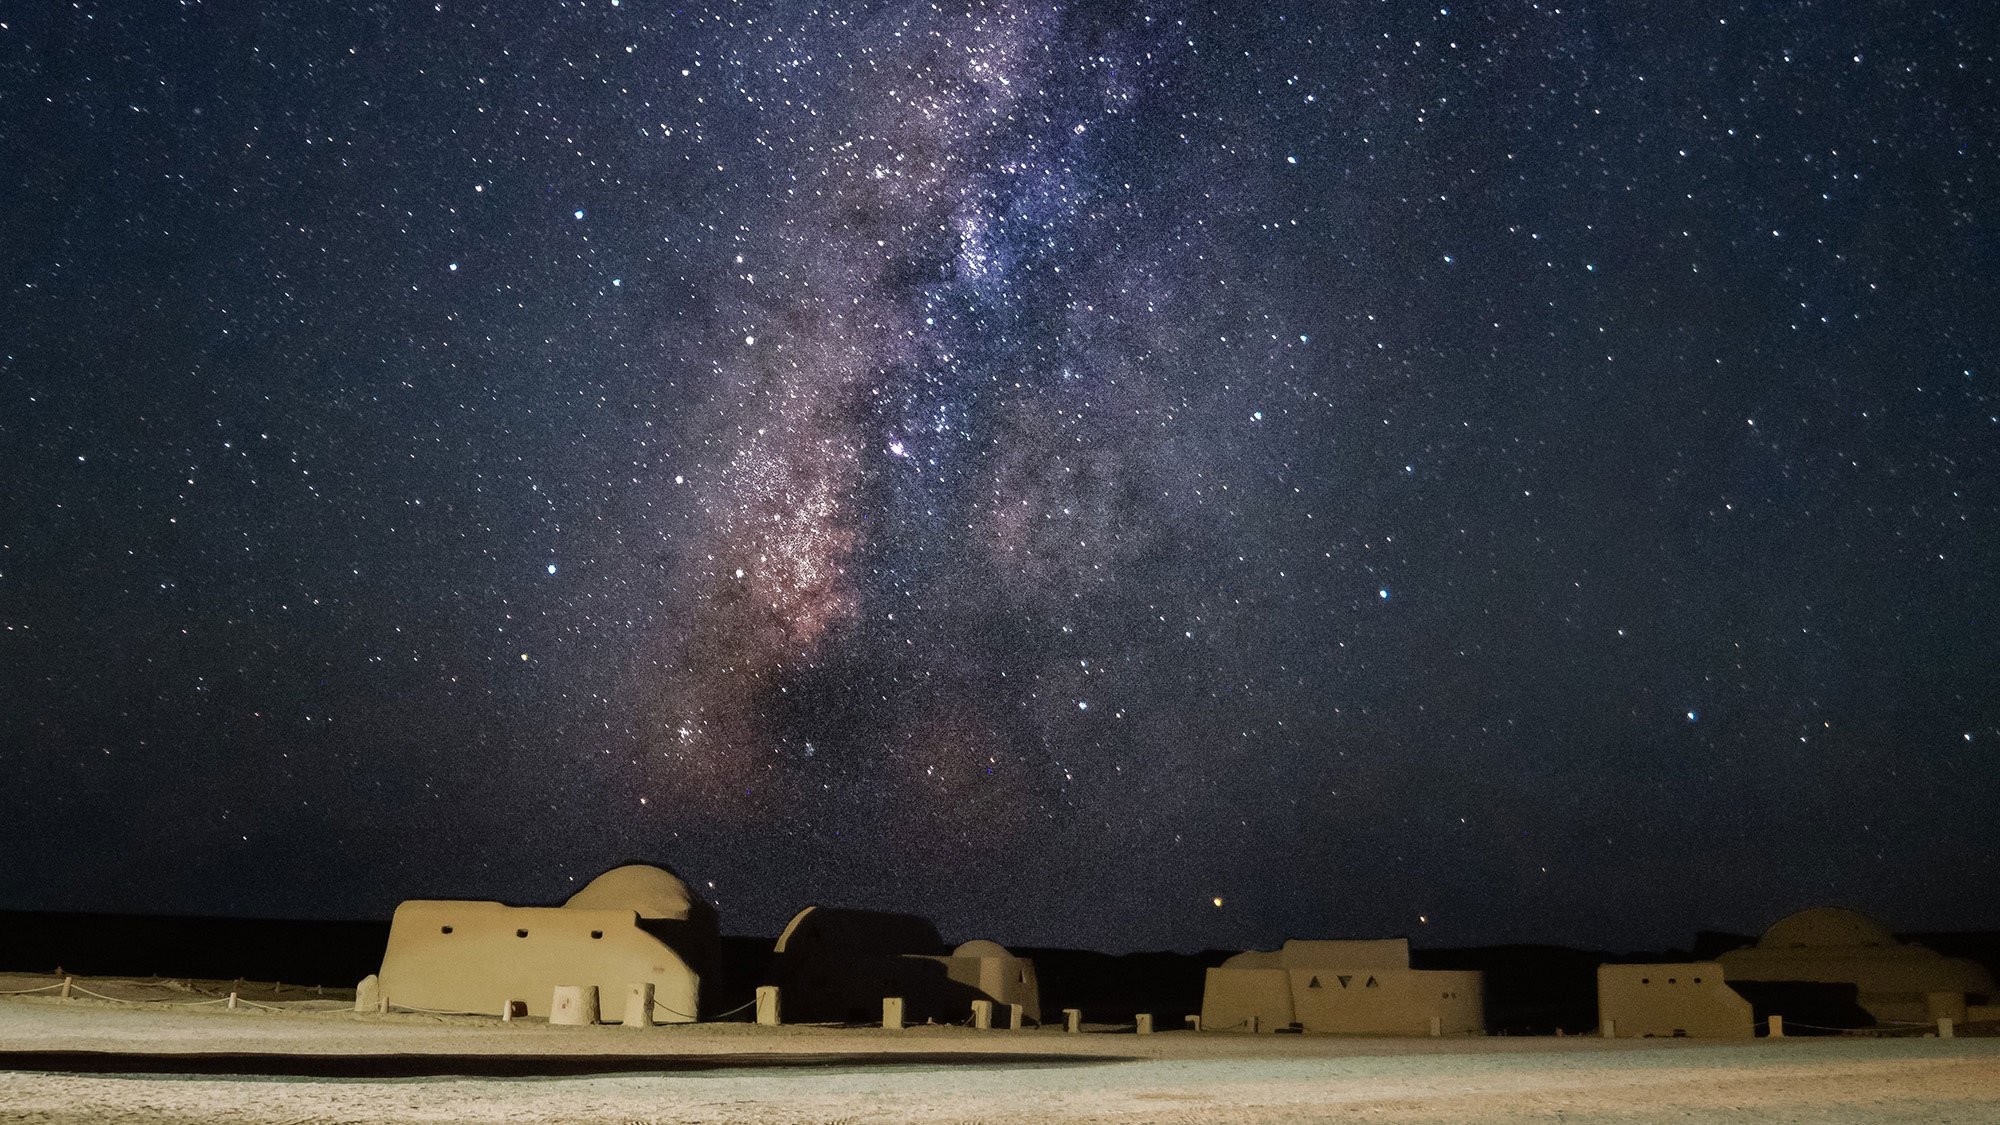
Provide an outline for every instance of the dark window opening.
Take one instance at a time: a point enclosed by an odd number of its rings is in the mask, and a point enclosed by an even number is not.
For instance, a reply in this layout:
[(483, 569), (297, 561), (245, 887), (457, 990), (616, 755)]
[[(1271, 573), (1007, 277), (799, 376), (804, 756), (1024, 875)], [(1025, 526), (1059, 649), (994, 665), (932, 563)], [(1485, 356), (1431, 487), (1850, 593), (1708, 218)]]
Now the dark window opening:
[(453, 933), (453, 927), (450, 925), (445, 925), (441, 927), (441, 933), (448, 935)]
[(593, 930), (590, 935), (593, 940), (602, 939), (604, 932), (600, 930)]
[(516, 934), (517, 938), (527, 938), (529, 931), (525, 929), (517, 929)]

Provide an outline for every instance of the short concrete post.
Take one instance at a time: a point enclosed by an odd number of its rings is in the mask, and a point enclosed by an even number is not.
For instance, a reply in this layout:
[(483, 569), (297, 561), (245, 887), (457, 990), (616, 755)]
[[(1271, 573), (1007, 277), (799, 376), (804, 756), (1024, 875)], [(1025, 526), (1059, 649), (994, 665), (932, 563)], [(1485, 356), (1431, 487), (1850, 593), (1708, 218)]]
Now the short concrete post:
[(1602, 1037), (1608, 1039), (1616, 1038), (1616, 1024), (1614, 1019), (1602, 1019), (1600, 1030)]
[(778, 986), (766, 985), (757, 987), (755, 991), (755, 1011), (756, 1023), (761, 1026), (779, 1026), (781, 1021), (780, 1000), (780, 991)]
[(1937, 1034), (1939, 1039), (1951, 1039), (1955, 1037), (1955, 1022), (1949, 1017), (1940, 1017), (1937, 1022)]
[(1008, 1007), (1009, 1011), (1009, 1031), (1022, 1031), (1025, 1024), (1025, 1016), (1024, 1005), (1017, 1003), (1010, 1003)]
[(654, 999), (654, 985), (650, 983), (636, 983), (627, 985), (625, 1011), (623, 1027), (654, 1027), (653, 1015)]
[(1202, 1031), (1199, 1014), (1189, 1014), (1184, 1017), (1184, 1021), (1188, 1030), (1197, 1032)]
[(1154, 1022), (1152, 1013), (1138, 1013), (1135, 1017), (1135, 1033), (1141, 1035), (1149, 1035), (1154, 1033)]
[(1785, 1038), (1784, 1016), (1775, 1014), (1768, 1017), (1768, 1034), (1770, 1038)]
[(71, 998), (74, 977), (70, 976), (65, 976), (62, 981), (60, 993), (60, 998), (66, 1000)]
[(228, 994), (227, 1005), (228, 1010), (237, 1010), (239, 1001), (238, 992), (232, 991)]
[(1442, 1037), (1442, 1020), (1440, 1016), (1433, 1015), (1429, 1019), (1429, 1035), (1432, 1037)]
[(1081, 1030), (1081, 1009), (1067, 1008), (1063, 1010), (1065, 1021), (1065, 1032), (1069, 1034), (1079, 1034)]
[(357, 983), (356, 998), (353, 1010), (357, 1012), (375, 1012), (380, 1008), (382, 999), (379, 977), (374, 974), (370, 974)]
[(502, 1013), (502, 1022), (509, 1022), (525, 1018), (528, 1014), (528, 1006), (527, 1001), (520, 999), (509, 999), (503, 1002)]
[(551, 1025), (568, 1026), (579, 1026), (595, 1024), (598, 1020), (598, 991), (596, 986), (555, 986), (552, 993), (549, 1021)]
[(882, 1002), (882, 1026), (886, 1029), (902, 1029), (904, 1025), (904, 999), (899, 997), (885, 997)]
[(986, 999), (971, 1001), (971, 1007), (973, 1026), (976, 1030), (990, 1030), (992, 1025), (993, 1001)]

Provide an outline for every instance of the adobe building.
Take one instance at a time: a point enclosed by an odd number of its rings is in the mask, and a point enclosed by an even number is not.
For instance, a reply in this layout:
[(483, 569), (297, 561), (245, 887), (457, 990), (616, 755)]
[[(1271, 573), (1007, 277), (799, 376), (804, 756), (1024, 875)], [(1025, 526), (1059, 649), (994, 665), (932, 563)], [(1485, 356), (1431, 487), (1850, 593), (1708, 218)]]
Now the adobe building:
[(991, 1000), (1000, 1008), (1019, 1003), (1027, 1020), (1040, 1023), (1039, 986), (1032, 961), (1015, 956), (997, 943), (976, 939), (949, 950), (930, 921), (908, 914), (808, 906), (791, 920), (775, 945), (772, 977), (780, 990), (782, 1017), (786, 1022), (872, 1022), (881, 1018), (883, 998), (902, 997), (906, 1018), (916, 1021), (961, 1022), (967, 1018), (974, 1000)]
[(1294, 1029), (1315, 1033), (1396, 1035), (1483, 1034), (1483, 976), (1479, 972), (1410, 969), (1407, 938), (1356, 941), (1288, 940), (1278, 952), (1244, 952), (1207, 971), (1199, 1027), (1207, 1031), (1273, 1032)]
[(1724, 967), (1719, 962), (1696, 962), (1599, 965), (1597, 973), (1599, 1029), (1606, 1037), (1684, 1037), (1747, 1040), (1755, 1036), (1754, 1013), (1751, 1003), (1726, 983)]
[(601, 874), (560, 907), (515, 907), (487, 901), (414, 900), (401, 903), (394, 915), (379, 978), (380, 998), (392, 1007), (444, 1012), (500, 1015), (509, 1001), (525, 1001), (528, 1015), (547, 1017), (557, 986), (596, 986), (609, 1018), (619, 1013), (611, 998), (623, 996), (630, 985), (652, 984), (656, 1022), (693, 1022), (701, 1013), (702, 981), (718, 961), (719, 939), (716, 914), (676, 876), (656, 866), (629, 865)]
[(1800, 982), (1854, 986), (1856, 1003), (1879, 1023), (1926, 1023), (1944, 1016), (1964, 1021), (1968, 1002), (1980, 1004), (1996, 991), (1994, 978), (1985, 968), (1970, 960), (1948, 957), (1921, 946), (1900, 942), (1881, 924), (1861, 913), (1836, 907), (1819, 907), (1795, 913), (1773, 924), (1754, 946), (1721, 954), (1718, 960), (1729, 982)]

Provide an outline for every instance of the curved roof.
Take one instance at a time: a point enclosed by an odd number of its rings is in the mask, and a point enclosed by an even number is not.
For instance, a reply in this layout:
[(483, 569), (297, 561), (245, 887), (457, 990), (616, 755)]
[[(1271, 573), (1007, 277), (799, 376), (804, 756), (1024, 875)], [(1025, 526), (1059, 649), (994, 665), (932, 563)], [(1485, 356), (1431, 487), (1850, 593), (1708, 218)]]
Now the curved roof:
[(695, 897), (680, 878), (661, 868), (641, 863), (613, 868), (594, 879), (566, 902), (564, 906), (573, 908), (632, 910), (642, 919), (688, 921), (694, 909)]
[(1900, 944), (1888, 930), (1872, 918), (1852, 910), (1835, 907), (1819, 907), (1798, 912), (1774, 923), (1758, 941), (1757, 947), (1763, 949), (1858, 947), (1894, 948)]
[(984, 939), (974, 939), (961, 944), (952, 953), (952, 957), (977, 958), (1008, 958), (1012, 956), (1007, 949), (995, 942)]
[(931, 922), (914, 915), (834, 907), (807, 906), (796, 914), (780, 936), (773, 951), (778, 954), (817, 953), (851, 956), (856, 955), (936, 954), (943, 951), (943, 942)]

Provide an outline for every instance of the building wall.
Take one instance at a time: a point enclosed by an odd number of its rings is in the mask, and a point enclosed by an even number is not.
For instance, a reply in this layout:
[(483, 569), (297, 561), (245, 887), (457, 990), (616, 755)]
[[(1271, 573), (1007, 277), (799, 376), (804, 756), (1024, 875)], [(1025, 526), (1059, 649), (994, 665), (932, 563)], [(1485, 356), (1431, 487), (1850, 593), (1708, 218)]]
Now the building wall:
[(555, 986), (596, 985), (604, 1018), (621, 1019), (626, 985), (649, 983), (654, 986), (658, 1022), (690, 1022), (698, 1013), (700, 978), (672, 949), (640, 929), (634, 911), (504, 906), (493, 902), (414, 900), (403, 903), (395, 913), (380, 975), (382, 993), (392, 1006), (498, 1015), (510, 998), (526, 1001), (530, 1015), (546, 1017)]
[(1209, 1031), (1249, 1031), (1254, 1016), (1258, 1032), (1273, 1032), (1297, 1022), (1305, 1032), (1337, 1034), (1429, 1035), (1431, 1018), (1438, 1018), (1442, 1034), (1468, 1034), (1483, 1031), (1483, 979), (1479, 972), (1370, 967), (1305, 968), (1237, 967), (1229, 965), (1208, 969), (1200, 1026)]
[(1288, 969), (1260, 967), (1240, 968), (1225, 966), (1207, 969), (1200, 1021), (1200, 1029), (1210, 1031), (1252, 1031), (1251, 1020), (1256, 1019), (1256, 1030), (1268, 1033), (1295, 1021)]
[(1403, 938), (1356, 940), (1287, 940), (1277, 955), (1285, 967), (1309, 968), (1322, 967), (1339, 967), (1347, 969), (1409, 969), (1410, 961), (1408, 940)]
[(1464, 1034), (1483, 1030), (1483, 984), (1480, 972), (1436, 971), (1366, 967), (1334, 969), (1298, 968), (1288, 970), (1294, 1016), (1307, 1032), (1401, 1035), (1429, 1035), (1431, 1018), (1438, 1017), (1442, 1034)]
[(1725, 984), (1723, 966), (1716, 962), (1599, 965), (1598, 973), (1599, 1027), (1612, 1026), (1618, 1038), (1684, 1036), (1699, 1038), (1746, 1039), (1755, 1036), (1752, 1004)]

